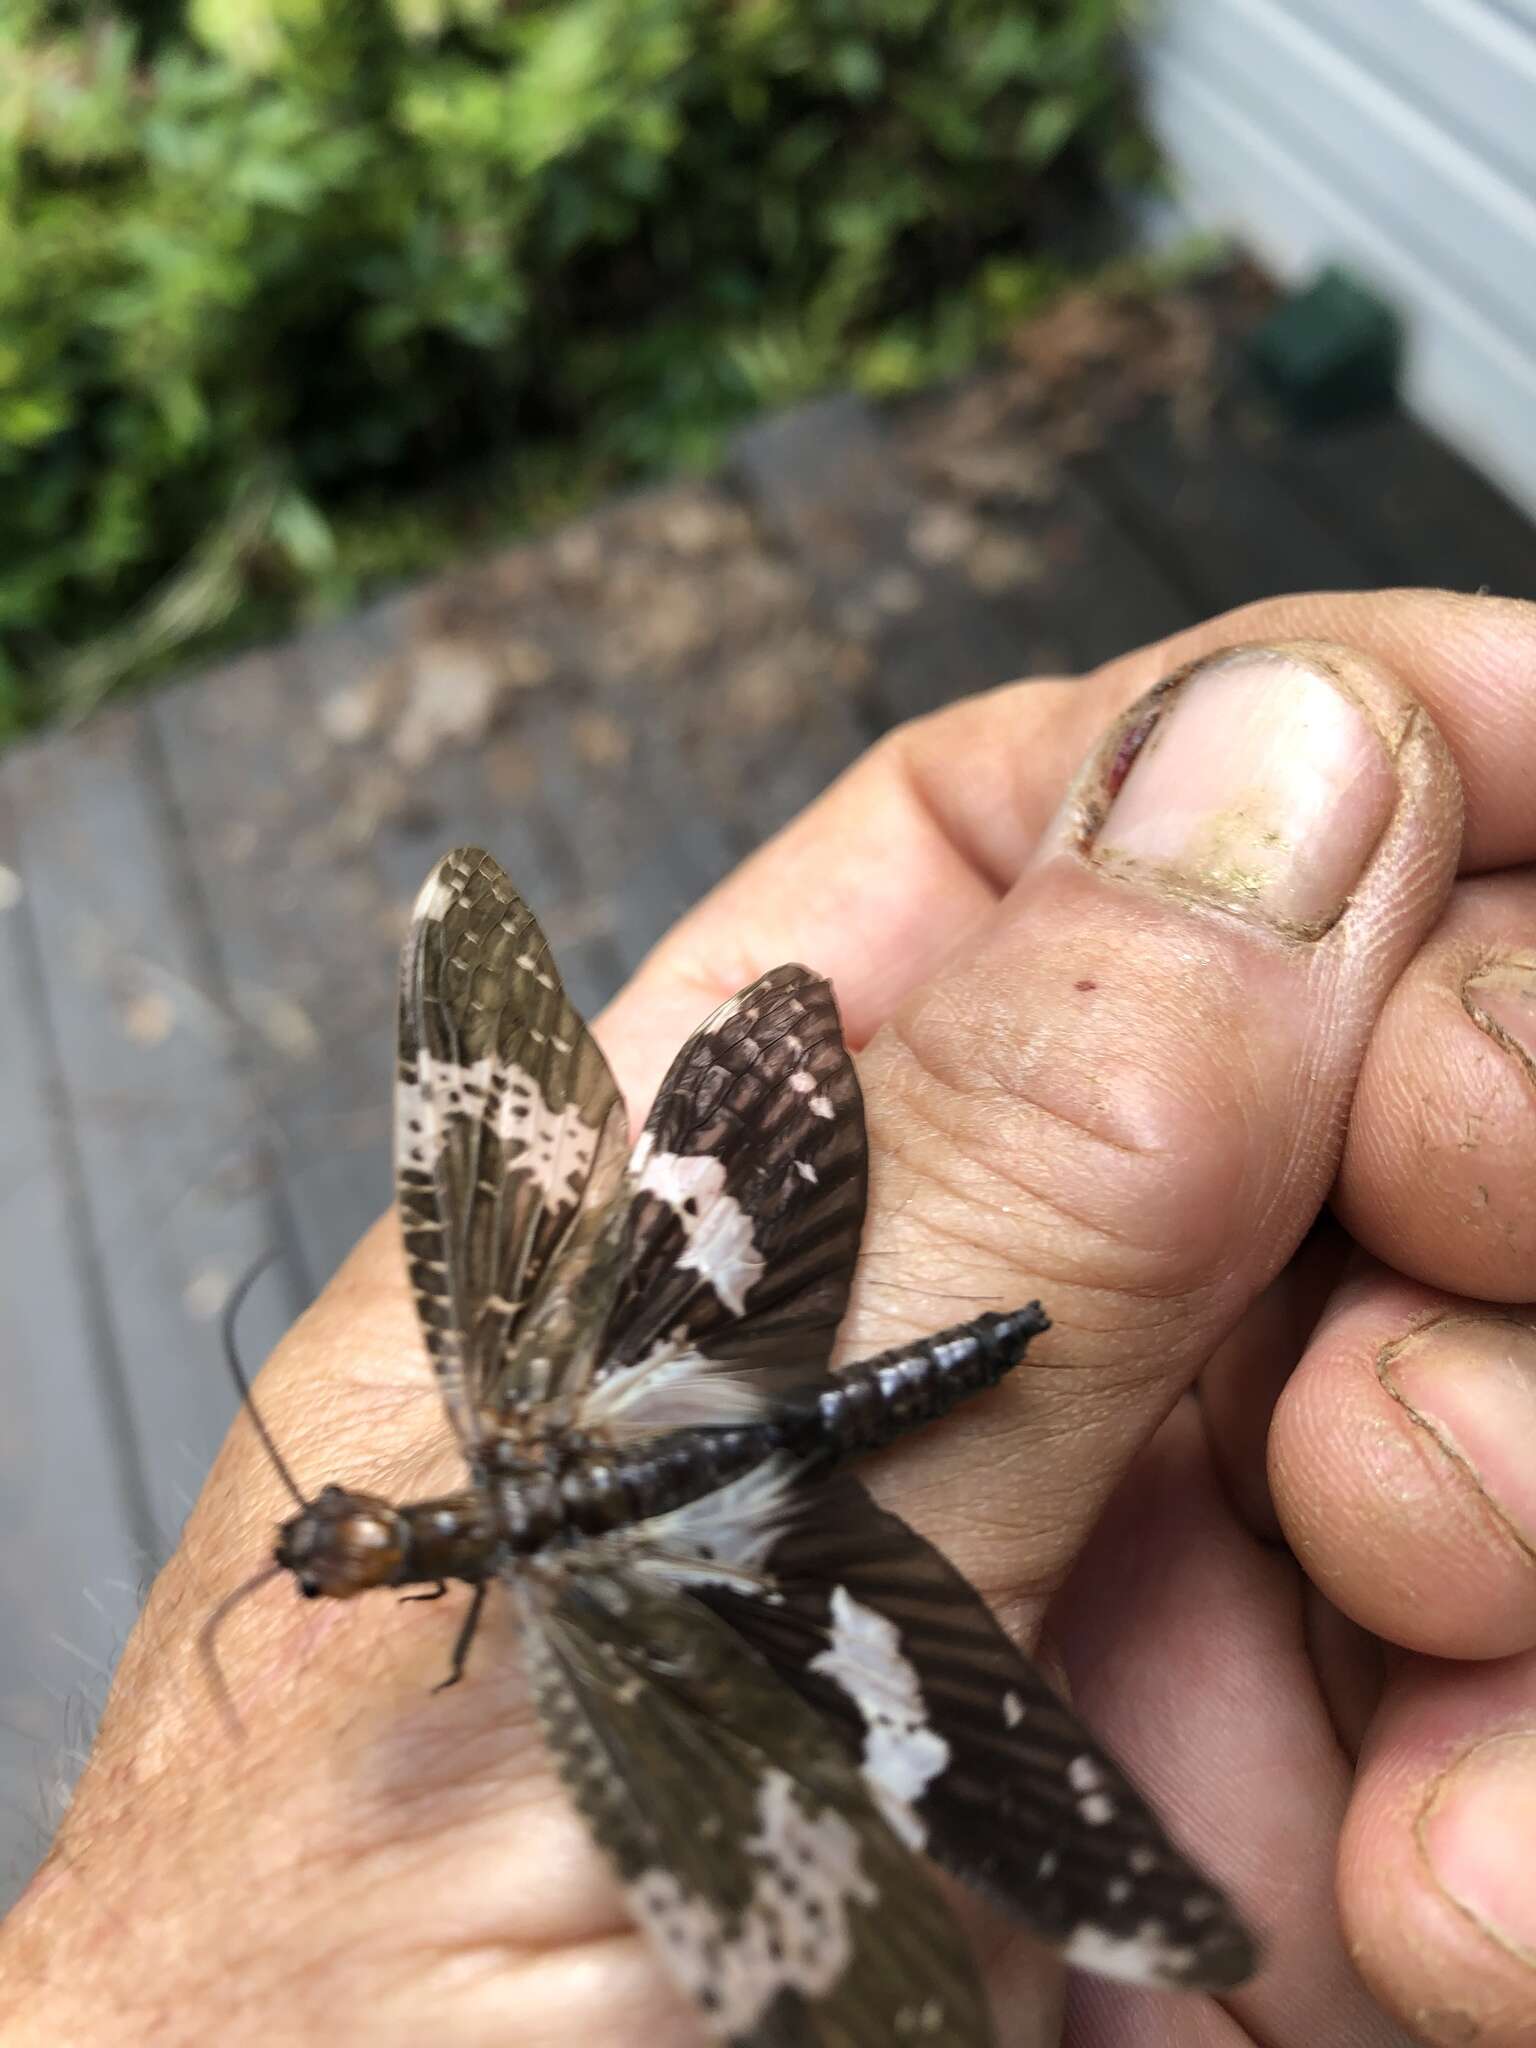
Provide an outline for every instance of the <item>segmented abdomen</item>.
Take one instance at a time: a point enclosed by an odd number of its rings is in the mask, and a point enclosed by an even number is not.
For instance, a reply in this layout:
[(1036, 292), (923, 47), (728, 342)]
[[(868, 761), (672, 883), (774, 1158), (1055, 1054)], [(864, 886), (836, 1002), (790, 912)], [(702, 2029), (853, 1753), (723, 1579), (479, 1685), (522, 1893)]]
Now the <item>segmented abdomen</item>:
[(1010, 1313), (989, 1313), (935, 1335), (895, 1348), (828, 1376), (796, 1403), (760, 1420), (734, 1425), (676, 1430), (654, 1441), (623, 1449), (591, 1448), (561, 1471), (527, 1469), (520, 1449), (508, 1438), (505, 1464), (493, 1452), (487, 1462), (498, 1493), (502, 1539), (509, 1554), (530, 1554), (561, 1538), (598, 1536), (666, 1514), (712, 1493), (782, 1451), (822, 1464), (886, 1445), (908, 1430), (942, 1416), (966, 1397), (992, 1387), (1021, 1360), (1030, 1340), (1050, 1325), (1037, 1303)]
[(1049, 1327), (1049, 1320), (1037, 1301), (1017, 1311), (984, 1314), (966, 1323), (862, 1361), (829, 1377), (815, 1404), (826, 1449), (840, 1456), (881, 1447), (912, 1428), (944, 1415), (960, 1401), (997, 1383), (1021, 1360), (1031, 1339)]

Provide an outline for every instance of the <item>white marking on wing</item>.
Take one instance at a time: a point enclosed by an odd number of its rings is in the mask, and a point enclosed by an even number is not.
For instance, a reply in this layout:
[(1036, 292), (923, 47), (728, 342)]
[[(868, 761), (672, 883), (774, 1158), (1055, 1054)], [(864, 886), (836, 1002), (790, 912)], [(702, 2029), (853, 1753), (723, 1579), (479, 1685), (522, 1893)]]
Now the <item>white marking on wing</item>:
[[(394, 1099), (396, 1175), (436, 1176), (447, 1144), (445, 1118), (455, 1107), (436, 1091), (433, 1057), (424, 1049), (417, 1050), (411, 1079), (402, 1071), (397, 1076)], [(424, 1315), (427, 1345), (434, 1359), (454, 1429), (467, 1442), (474, 1426), (463, 1393), (467, 1362), (465, 1337), (455, 1314), (442, 1321)], [(441, 1247), (445, 1231), (445, 1220), (424, 1204), (421, 1190), (414, 1191), (410, 1204), (412, 1230), (434, 1232)], [(490, 1062), (483, 1061), (470, 1068), (455, 1067), (451, 1070), (462, 1102)], [(446, 1259), (416, 1260), (444, 1278), (431, 1289), (446, 1298), (450, 1292)], [(479, 1113), (472, 1103), (468, 1113)]]
[(572, 1179), (584, 1179), (592, 1165), (600, 1132), (582, 1118), (574, 1102), (557, 1111), (549, 1105), (535, 1078), (511, 1062), (503, 1067), (502, 1089), (496, 1112), (495, 1132), (503, 1144), (515, 1141), (525, 1149), (511, 1164), (518, 1170), (535, 1172), (546, 1184), (553, 1201), (569, 1199), (567, 1183)]
[[(552, 976), (538, 958), (526, 951), (516, 957), (515, 965), (521, 970), (530, 975), (542, 987), (547, 990), (552, 990), (555, 984)], [(509, 932), (515, 929), (510, 922), (504, 922), (502, 929)]]
[(1164, 1924), (1149, 1918), (1132, 1937), (1117, 1937), (1089, 1923), (1079, 1927), (1064, 1947), (1064, 1958), (1069, 1964), (1118, 1981), (1148, 1985), (1178, 1983), (1192, 1965), (1194, 1956), (1192, 1949), (1174, 1944)]
[(754, 1242), (751, 1217), (725, 1189), (726, 1171), (719, 1160), (708, 1154), (677, 1154), (654, 1150), (649, 1132), (638, 1141), (629, 1168), (638, 1187), (670, 1205), (686, 1237), (677, 1263), (700, 1274), (726, 1306), (738, 1314), (744, 1313), (746, 1295), (763, 1271), (764, 1261)]
[(414, 904), (411, 917), (412, 930), (427, 922), (440, 923), (448, 910), (459, 897), (459, 887), (441, 863), (422, 885)]
[(1080, 1795), (1077, 1802), (1078, 1812), (1085, 1823), (1091, 1826), (1105, 1825), (1113, 1819), (1117, 1810), (1114, 1798), (1103, 1789), (1105, 1781), (1102, 1768), (1091, 1755), (1082, 1754), (1073, 1758), (1069, 1764), (1067, 1774), (1072, 1789)]
[(929, 1725), (917, 1671), (903, 1651), (899, 1631), (889, 1619), (856, 1600), (840, 1585), (831, 1594), (831, 1646), (811, 1660), (810, 1669), (832, 1679), (856, 1705), (866, 1726), (862, 1768), (895, 1831), (913, 1847), (922, 1847), (927, 1832), (912, 1807), (951, 1758), (949, 1744)]
[(739, 1587), (745, 1582), (761, 1593), (760, 1577), (773, 1549), (803, 1503), (802, 1461), (780, 1452), (750, 1472), (698, 1500), (638, 1525), (634, 1536), (644, 1546), (636, 1563), (669, 1584), (719, 1583)]
[(679, 1331), (660, 1341), (631, 1368), (615, 1371), (599, 1381), (582, 1399), (580, 1420), (583, 1428), (604, 1427), (620, 1437), (656, 1434), (665, 1430), (755, 1420), (767, 1413), (767, 1402), (748, 1376), (724, 1370), (699, 1352)]
[(944, 2026), (945, 2012), (941, 2000), (931, 1997), (920, 2006), (910, 2005), (900, 2007), (894, 2016), (895, 2033), (904, 2038), (917, 2037), (932, 2037), (940, 2034)]
[(1005, 1725), (1010, 1728), (1016, 1727), (1024, 1720), (1026, 1712), (1025, 1704), (1017, 1693), (1011, 1689), (1004, 1693), (1002, 1704), (1002, 1712)]
[(469, 1064), (439, 1058), (424, 1047), (417, 1053), (414, 1079), (398, 1078), (395, 1095), (396, 1155), (399, 1166), (434, 1172), (447, 1142), (446, 1121), (452, 1117), (480, 1118), (494, 1094), (494, 1107), (487, 1120), (503, 1146), (515, 1141), (521, 1148), (511, 1167), (538, 1176), (554, 1206), (570, 1198), (568, 1180), (589, 1174), (600, 1132), (582, 1118), (574, 1102), (559, 1112), (550, 1107), (536, 1080), (517, 1066), (486, 1055)]
[(754, 1872), (752, 1893), (743, 1908), (726, 1919), (710, 1900), (689, 1891), (671, 1871), (653, 1867), (625, 1888), (633, 1912), (651, 1929), (660, 1954), (679, 1983), (705, 2010), (711, 2029), (729, 2038), (751, 2031), (783, 1990), (814, 1999), (826, 1996), (845, 1973), (854, 1955), (850, 1907), (876, 1904), (877, 1890), (862, 1868), (860, 1838), (834, 1809), (809, 1810), (793, 1780), (783, 1770), (766, 1771), (758, 1794), (757, 1829), (742, 1845)]
[(452, 1115), (477, 1116), (490, 1083), (492, 1064), (489, 1055), (469, 1064), (437, 1059), (425, 1046), (416, 1053), (414, 1078), (398, 1077), (395, 1093), (395, 1136), (397, 1164), (434, 1172), (446, 1143), (446, 1119)]

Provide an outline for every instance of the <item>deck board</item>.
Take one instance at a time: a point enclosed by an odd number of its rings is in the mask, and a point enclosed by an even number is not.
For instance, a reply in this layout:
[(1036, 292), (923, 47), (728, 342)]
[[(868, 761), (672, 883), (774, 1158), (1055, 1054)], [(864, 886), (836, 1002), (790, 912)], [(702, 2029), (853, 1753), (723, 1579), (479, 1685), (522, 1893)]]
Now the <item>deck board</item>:
[(1068, 473), (1058, 475), (1046, 503), (1018, 500), (984, 517), (926, 481), (911, 453), (937, 406), (908, 415), (905, 431), (895, 434), (868, 404), (845, 394), (753, 428), (737, 444), (735, 471), (761, 518), (803, 564), (825, 606), (870, 650), (870, 692), (878, 728), (917, 716), (959, 696), (1022, 675), (1083, 670), (1119, 651), (1174, 631), (1189, 618), (1188, 601), (1158, 563), (1123, 530), (1108, 507)]
[(1223, 432), (1209, 430), (1182, 442), (1166, 413), (1134, 421), (1079, 465), (1086, 482), (1176, 579), (1194, 610), (1204, 615), (1296, 590), (1340, 590), (1360, 587), (1374, 580), (1353, 536), (1332, 529), (1274, 472), (1265, 442), (1244, 445)]
[(1362, 554), (1367, 581), (1386, 586), (1419, 585), (1524, 598), (1536, 597), (1536, 536), (1530, 523), (1490, 484), (1434, 436), (1413, 427), (1394, 412), (1328, 434), (1296, 437), (1276, 446), (1275, 467), (1319, 519)]
[(672, 920), (892, 724), (1017, 675), (1073, 672), (1216, 611), (1285, 589), (1412, 581), (1536, 594), (1533, 532), (1485, 483), (1398, 415), (1304, 442), (1267, 423), (1239, 387), (1230, 352), (1203, 416), (1174, 389), (1124, 418), (1081, 401), (1071, 436), (1043, 432), (1039, 375), (1012, 365), (885, 413), (844, 396), (746, 432), (719, 481), (674, 483), (622, 499), (546, 540), (522, 545), (0, 760), (0, 1088), (10, 1177), (0, 1238), (0, 1364), (7, 1403), (0, 1621), (0, 1893), (37, 1855), (45, 1788), (66, 1772), (148, 1572), (176, 1531), (233, 1409), (212, 1317), (222, 1291), (256, 1252), (277, 1245), (283, 1266), (251, 1302), (247, 1348), (257, 1358), (385, 1204), (394, 960), (410, 902), (435, 855), (466, 838), (492, 847), (540, 912), (582, 1007), (601, 1004)]
[(212, 676), (159, 694), (146, 708), (163, 766), (172, 830), (188, 850), (190, 876), (260, 1140), (296, 1275), (306, 1292), (323, 1281), (389, 1199), (383, 1148), (392, 1053), (387, 991), (397, 936), (385, 918), (387, 899), (366, 847), (348, 844), (333, 779), (326, 775), (303, 686), (288, 655), (263, 651)]
[[(217, 1311), (228, 1284), (259, 1251), (284, 1238), (261, 1134), (183, 870), (184, 847), (170, 826), (147, 719), (139, 708), (101, 718), (88, 731), (16, 749), (0, 760), (0, 795), (20, 897), (4, 915), (6, 1144), (29, 1166), (2, 1235), (7, 1436), (26, 1456), (4, 1493), (18, 1534), (0, 1590), (0, 1895), (20, 1884), (44, 1843), (37, 1810), (57, 1804), (77, 1765), (133, 1613), (194, 1500), (236, 1407), (217, 1343)], [(280, 1272), (252, 1304), (247, 1329), (253, 1357), (267, 1349), (303, 1299), (292, 1272)]]
[[(80, 1168), (38, 970), (31, 907), (25, 890), (0, 920), (0, 1099), (4, 1104), (6, 1182), (0, 1200), (0, 1360), (4, 1360), (5, 1426), (0, 1432), (0, 1601), (4, 1650), (0, 1657), (0, 1901), (23, 1879), (50, 1832), (56, 1781), (68, 1772), (74, 1730), (94, 1709), (139, 1605), (155, 1533), (137, 1462), (123, 1453), (130, 1423), (99, 1273), (83, 1227)], [(0, 791), (0, 860), (12, 876), (21, 874), (8, 805)], [(68, 1513), (61, 1513), (61, 1474), (69, 1474)]]
[[(151, 1546), (163, 1551), (173, 1542), (235, 1409), (216, 1341), (216, 1312), (228, 1283), (262, 1250), (291, 1236), (277, 1214), (264, 1134), (256, 1117), (234, 1040), (226, 993), (210, 975), (202, 931), (185, 893), (181, 846), (166, 814), (142, 710), (101, 717), (86, 731), (13, 751), (0, 762), (0, 786), (9, 804), (36, 958), (42, 1010), (61, 1070), (63, 1102), (80, 1166), (82, 1229), (104, 1289), (106, 1340), (120, 1377), (126, 1440), (121, 1449), (147, 1501)], [(298, 1303), (298, 1289), (273, 1284), (252, 1304), (251, 1343), (273, 1338)], [(17, 1370), (47, 1373), (52, 1361), (34, 1356)]]

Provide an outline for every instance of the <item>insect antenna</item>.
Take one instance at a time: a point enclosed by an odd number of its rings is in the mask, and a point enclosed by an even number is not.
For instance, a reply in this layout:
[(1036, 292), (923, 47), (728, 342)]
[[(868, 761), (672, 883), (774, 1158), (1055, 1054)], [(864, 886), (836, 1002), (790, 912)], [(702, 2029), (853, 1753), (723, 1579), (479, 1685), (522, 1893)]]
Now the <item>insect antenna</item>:
[(236, 1323), (240, 1309), (255, 1282), (276, 1260), (277, 1250), (269, 1249), (261, 1253), (236, 1283), (224, 1305), (221, 1326), (226, 1363), (241, 1399), (276, 1471), (301, 1510), (308, 1506), (254, 1401), (248, 1376), (240, 1360), (236, 1340)]
[(220, 1711), (233, 1734), (242, 1738), (245, 1731), (227, 1684), (217, 1655), (216, 1636), (229, 1614), (248, 1597), (282, 1572), (283, 1566), (274, 1562), (264, 1567), (225, 1597), (208, 1617), (198, 1635), (198, 1652)]

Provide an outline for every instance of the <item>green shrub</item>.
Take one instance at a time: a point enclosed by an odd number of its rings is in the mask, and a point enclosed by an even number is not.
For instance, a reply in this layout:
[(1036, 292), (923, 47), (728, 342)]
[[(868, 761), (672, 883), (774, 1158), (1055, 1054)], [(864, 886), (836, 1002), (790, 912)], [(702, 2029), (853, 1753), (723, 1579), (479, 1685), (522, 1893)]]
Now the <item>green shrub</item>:
[(955, 366), (1035, 297), (1083, 195), (1147, 165), (1113, 57), (1126, 0), (364, 0), (201, 0), (98, 9), (10, 0), (0, 27), (0, 719), (17, 724), (155, 664), (234, 611), (242, 629), (464, 548), (592, 483), (662, 464), (704, 460), (743, 413), (839, 378), (886, 390)]

